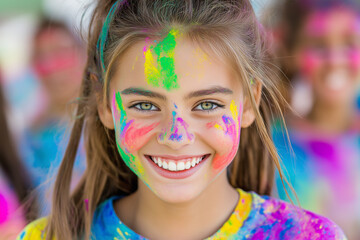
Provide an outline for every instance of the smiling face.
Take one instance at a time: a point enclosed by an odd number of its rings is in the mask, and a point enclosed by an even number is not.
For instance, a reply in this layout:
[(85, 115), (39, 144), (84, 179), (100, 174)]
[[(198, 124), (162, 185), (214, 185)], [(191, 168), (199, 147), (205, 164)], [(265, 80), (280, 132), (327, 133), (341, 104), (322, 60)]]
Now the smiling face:
[(301, 34), (300, 43), (297, 49), (296, 56), (298, 56), (296, 62), (297, 67), (305, 78), (310, 81), (315, 95), (315, 99), (331, 104), (347, 104), (352, 102), (356, 93), (356, 87), (359, 83), (360, 75), (360, 20), (358, 15), (352, 10), (344, 8), (334, 8), (326, 12), (318, 11), (309, 15), (303, 26)]
[(238, 149), (244, 98), (241, 83), (234, 73), (230, 71), (225, 62), (210, 56), (203, 52), (200, 47), (180, 36), (169, 36), (161, 41), (142, 41), (131, 46), (121, 57), (110, 83), (112, 123), (107, 122), (106, 118), (100, 113), (103, 123), (110, 128), (115, 127), (117, 145), (122, 158), (131, 169), (157, 196), (166, 201), (173, 202), (186, 201), (198, 195), (215, 179), (221, 178), (226, 181), (226, 167), (231, 163)]

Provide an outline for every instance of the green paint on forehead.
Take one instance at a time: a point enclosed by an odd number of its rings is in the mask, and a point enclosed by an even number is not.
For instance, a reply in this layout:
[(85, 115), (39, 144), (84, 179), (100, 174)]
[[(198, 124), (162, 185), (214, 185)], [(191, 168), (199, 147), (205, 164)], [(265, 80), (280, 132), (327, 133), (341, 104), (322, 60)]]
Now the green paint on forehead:
[[(176, 39), (180, 34), (178, 30), (172, 29), (165, 38), (161, 41), (155, 46), (151, 46), (145, 53), (145, 75), (148, 83), (153, 86), (158, 87), (160, 86), (168, 90), (174, 89), (179, 87), (178, 83), (178, 79), (175, 70), (175, 64), (174, 55), (176, 44)], [(157, 66), (155, 66), (155, 61), (153, 55), (153, 51), (157, 56), (156, 60)]]

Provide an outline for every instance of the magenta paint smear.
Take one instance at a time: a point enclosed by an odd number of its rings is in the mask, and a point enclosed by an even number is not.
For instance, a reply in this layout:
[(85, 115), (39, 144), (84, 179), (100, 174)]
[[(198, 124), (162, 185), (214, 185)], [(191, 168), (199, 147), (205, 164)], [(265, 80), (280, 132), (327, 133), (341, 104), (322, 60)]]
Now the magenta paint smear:
[(5, 223), (8, 217), (8, 205), (6, 201), (4, 196), (1, 193), (0, 196), (0, 224)]

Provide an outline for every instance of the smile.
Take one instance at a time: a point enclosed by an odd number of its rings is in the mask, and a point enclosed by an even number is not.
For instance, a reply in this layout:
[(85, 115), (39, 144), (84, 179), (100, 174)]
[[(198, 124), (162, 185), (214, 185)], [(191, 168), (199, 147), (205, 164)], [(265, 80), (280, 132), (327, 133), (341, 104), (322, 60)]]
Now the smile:
[(187, 170), (196, 166), (208, 156), (209, 155), (200, 155), (202, 156), (197, 156), (182, 158), (165, 157), (155, 156), (148, 156), (157, 166), (163, 169), (170, 171), (177, 172)]

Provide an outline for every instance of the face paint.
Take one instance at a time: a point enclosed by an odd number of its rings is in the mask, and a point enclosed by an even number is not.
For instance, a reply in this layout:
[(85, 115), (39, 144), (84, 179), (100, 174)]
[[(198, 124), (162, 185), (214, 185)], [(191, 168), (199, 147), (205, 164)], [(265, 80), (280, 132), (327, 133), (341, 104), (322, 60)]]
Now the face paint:
[[(230, 110), (233, 116), (222, 115), (222, 125), (217, 122), (211, 122), (207, 124), (207, 128), (215, 128), (223, 132), (223, 134), (231, 138), (232, 140), (232, 146), (230, 151), (225, 155), (219, 155), (217, 154), (214, 156), (213, 165), (214, 172), (217, 173), (232, 161), (237, 151), (240, 139), (240, 128), (241, 116), (238, 114), (242, 112), (242, 108), (238, 109), (233, 100), (230, 106)], [(227, 144), (229, 143), (224, 143)]]
[[(155, 46), (151, 46), (148, 50), (145, 46), (144, 52), (145, 62), (144, 66), (146, 79), (149, 84), (156, 87), (160, 86), (164, 88), (169, 91), (170, 90), (179, 87), (177, 80), (178, 80), (177, 76), (175, 72), (175, 68), (174, 53), (176, 45), (176, 39), (180, 34), (178, 30), (172, 29), (166, 37)], [(157, 54), (157, 59), (155, 64), (155, 59), (153, 53)]]
[[(177, 114), (174, 110), (172, 113), (172, 124), (171, 126), (169, 140), (174, 141), (179, 141), (183, 140), (183, 134), (179, 132), (179, 125), (183, 128), (186, 134), (187, 140), (192, 140), (194, 137), (194, 135), (190, 133), (189, 132), (188, 128), (189, 126), (181, 117), (177, 117), (176, 118)], [(159, 140), (162, 141), (163, 141), (167, 134), (166, 130), (164, 131), (159, 136)], [(177, 110), (177, 107), (174, 103), (174, 105)]]
[(112, 102), (113, 114), (113, 118), (115, 125), (115, 130), (117, 147), (120, 154), (123, 160), (129, 168), (130, 168), (140, 177), (144, 177), (144, 169), (140, 162), (139, 157), (132, 154), (135, 151), (142, 147), (146, 142), (148, 137), (146, 136), (160, 123), (156, 123), (146, 126), (140, 126), (133, 121), (135, 120), (128, 120), (122, 101), (121, 97), (120, 92), (114, 93)]

